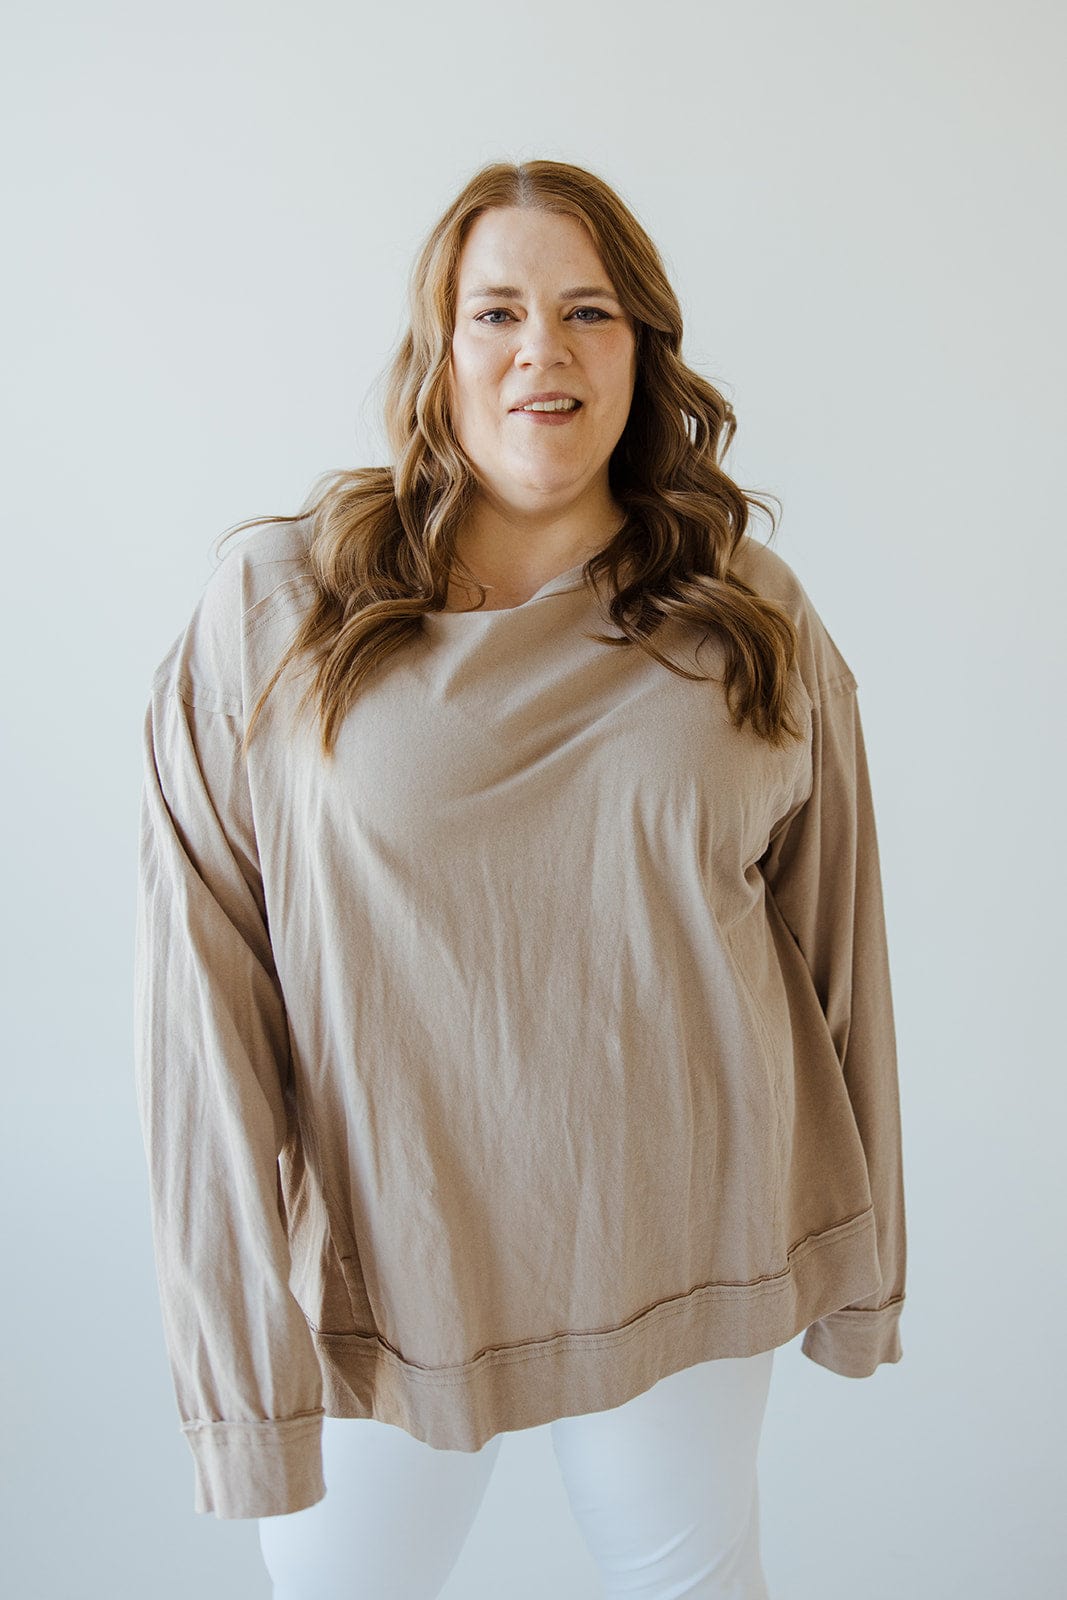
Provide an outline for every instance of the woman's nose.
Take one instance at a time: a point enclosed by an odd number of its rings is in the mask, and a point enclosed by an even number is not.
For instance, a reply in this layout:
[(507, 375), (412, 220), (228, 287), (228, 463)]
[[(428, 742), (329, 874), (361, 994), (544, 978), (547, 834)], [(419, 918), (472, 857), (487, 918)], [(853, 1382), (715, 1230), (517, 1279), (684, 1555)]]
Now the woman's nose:
[(569, 358), (570, 353), (565, 331), (556, 321), (548, 318), (528, 317), (521, 326), (517, 345), (516, 360), (526, 363), (546, 364)]

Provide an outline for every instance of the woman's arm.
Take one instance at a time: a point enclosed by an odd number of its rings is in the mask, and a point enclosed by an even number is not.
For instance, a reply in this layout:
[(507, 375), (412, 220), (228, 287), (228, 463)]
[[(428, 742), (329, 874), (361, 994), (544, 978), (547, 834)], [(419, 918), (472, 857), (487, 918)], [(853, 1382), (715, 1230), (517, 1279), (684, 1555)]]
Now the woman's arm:
[(321, 1461), (322, 1395), (320, 1370), (305, 1318), (288, 1285), (290, 1254), (281, 1205), (277, 1159), (286, 1134), (285, 1077), (289, 1062), (287, 1018), (269, 941), (245, 768), (238, 749), (243, 724), (240, 707), (191, 684), (181, 670), (180, 640), (157, 673), (143, 728), (143, 776), (135, 957), (135, 1050), (137, 1095), (150, 1179), (153, 1237), (164, 1328), (181, 1423), (196, 1462), (196, 1509), (229, 1519), (287, 1513), (311, 1505), (325, 1495)]
[(767, 886), (808, 967), (831, 1033), (866, 1158), (876, 1224), (881, 1283), (874, 1294), (818, 1320), (806, 1331), (801, 1348), (814, 1361), (845, 1376), (867, 1377), (880, 1363), (900, 1360), (899, 1320), (905, 1293), (906, 1241), (896, 1044), (878, 846), (869, 773), (854, 679), (847, 673), (826, 686), (812, 713), (812, 787), (807, 800), (779, 824), (759, 864)]

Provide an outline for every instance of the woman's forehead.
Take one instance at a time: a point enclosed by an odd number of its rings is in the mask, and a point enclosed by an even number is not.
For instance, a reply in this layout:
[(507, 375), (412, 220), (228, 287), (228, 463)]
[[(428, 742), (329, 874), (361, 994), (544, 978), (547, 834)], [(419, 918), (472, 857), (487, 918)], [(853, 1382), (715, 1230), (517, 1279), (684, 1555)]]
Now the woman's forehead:
[(480, 290), (488, 294), (521, 294), (532, 280), (558, 279), (561, 294), (564, 289), (590, 291), (599, 287), (611, 291), (611, 282), (585, 225), (575, 217), (525, 208), (492, 208), (478, 216), (466, 238), (459, 262), (459, 286), (466, 297)]

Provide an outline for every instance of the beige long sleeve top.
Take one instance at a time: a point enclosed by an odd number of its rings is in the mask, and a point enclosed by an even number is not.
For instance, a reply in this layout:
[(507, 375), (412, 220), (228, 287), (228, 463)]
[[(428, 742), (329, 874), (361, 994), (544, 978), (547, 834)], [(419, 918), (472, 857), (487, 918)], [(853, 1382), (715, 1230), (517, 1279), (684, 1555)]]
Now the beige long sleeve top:
[[(322, 1415), (380, 1418), (437, 1447), (474, 1452), (495, 1434), (618, 1405), (688, 1364), (778, 1347), (803, 1330), (802, 1353), (833, 1372), (860, 1378), (899, 1358), (905, 1235), (897, 1065), (878, 848), (855, 679), (788, 563), (748, 537), (734, 563), (739, 575), (786, 606), (800, 633), (791, 685), (806, 737), (780, 750), (732, 724), (718, 683), (685, 681), (639, 651), (594, 643), (587, 634), (616, 631), (576, 566), (511, 610), (439, 614), (364, 689), (344, 723), (332, 766), (320, 756), (312, 715), (292, 734), (288, 711), (307, 679), (287, 674), (270, 695), (244, 762), (237, 751), (247, 715), (311, 596), (304, 523), (260, 526), (220, 562), (153, 678), (145, 723), (135, 967), (135, 1079), (148, 1166), (158, 1288), (178, 1410), (195, 1462), (195, 1510), (235, 1518), (290, 1513), (322, 1498)], [(720, 671), (719, 644), (673, 620), (656, 638), (669, 656), (699, 672)]]

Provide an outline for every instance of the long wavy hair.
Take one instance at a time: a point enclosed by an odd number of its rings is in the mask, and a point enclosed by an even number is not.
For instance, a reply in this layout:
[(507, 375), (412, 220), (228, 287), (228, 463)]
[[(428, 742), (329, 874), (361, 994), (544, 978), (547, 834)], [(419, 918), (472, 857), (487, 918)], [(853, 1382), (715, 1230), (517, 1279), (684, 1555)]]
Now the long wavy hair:
[(723, 647), (723, 687), (731, 717), (777, 746), (802, 735), (788, 705), (788, 673), (796, 651), (796, 630), (785, 610), (731, 573), (730, 561), (746, 530), (752, 507), (776, 520), (765, 500), (740, 488), (720, 465), (737, 428), (729, 400), (681, 359), (682, 315), (656, 246), (610, 185), (580, 166), (537, 159), (519, 164), (493, 163), (476, 172), (428, 233), (413, 266), (408, 284), (409, 323), (387, 372), (383, 413), (394, 466), (343, 469), (320, 476), (301, 510), (292, 516), (248, 518), (220, 537), (263, 523), (307, 521), (308, 561), (313, 582), (310, 605), (251, 711), (242, 748), (245, 752), (264, 702), (287, 667), (304, 657), (312, 677), (298, 709), (317, 699), (322, 755), (331, 757), (340, 727), (364, 680), (421, 630), (423, 614), (447, 607), (450, 577), (465, 577), (485, 600), (485, 588), (457, 554), (456, 537), (479, 489), (476, 474), (452, 427), (448, 382), (460, 255), (471, 224), (490, 207), (535, 207), (576, 218), (587, 228), (617, 297), (634, 321), (637, 375), (628, 420), (609, 461), (609, 490), (626, 515), (613, 539), (582, 565), (583, 582), (609, 580), (608, 616), (620, 633), (589, 636), (605, 646), (639, 648), (681, 677), (704, 682), (712, 675), (688, 672), (657, 649), (653, 635), (668, 617), (715, 632)]

